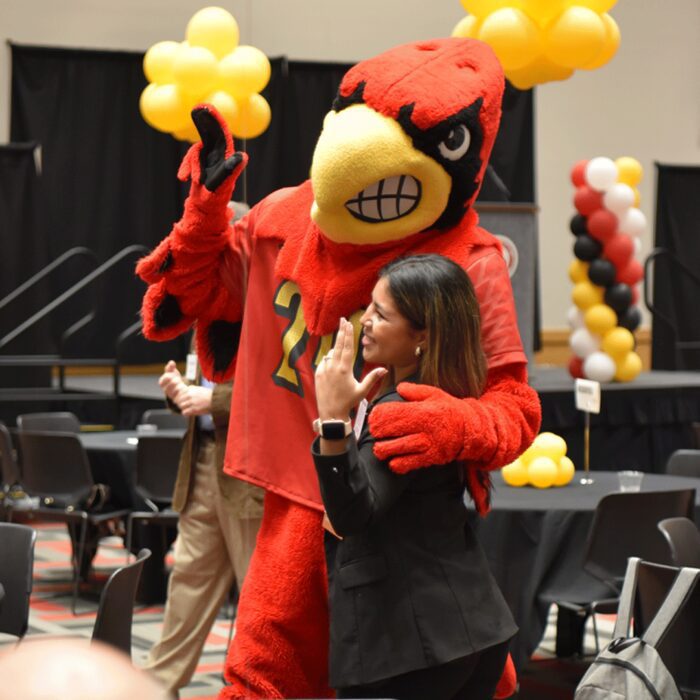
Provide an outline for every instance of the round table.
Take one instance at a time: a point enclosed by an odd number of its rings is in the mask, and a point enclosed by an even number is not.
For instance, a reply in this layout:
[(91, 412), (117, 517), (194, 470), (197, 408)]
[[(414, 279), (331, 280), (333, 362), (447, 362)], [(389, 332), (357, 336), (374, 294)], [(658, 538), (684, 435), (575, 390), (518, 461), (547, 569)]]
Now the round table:
[[(485, 551), (494, 575), (512, 611), (520, 630), (512, 645), (511, 651), (516, 666), (522, 668), (539, 644), (546, 628), (549, 606), (538, 600), (539, 593), (556, 581), (588, 575), (581, 569), (588, 533), (595, 509), (600, 499), (607, 494), (619, 491), (617, 472), (608, 471), (592, 472), (593, 484), (583, 486), (579, 481), (584, 473), (577, 471), (573, 481), (565, 487), (544, 489), (530, 487), (514, 488), (505, 484), (499, 471), (493, 475), (492, 511), (484, 518), (478, 518), (472, 509), (471, 523)], [(700, 522), (700, 479), (647, 473), (642, 481), (641, 491), (673, 490), (691, 488), (696, 490), (696, 522)], [(601, 587), (599, 580), (588, 576), (587, 586)]]
[[(136, 431), (80, 432), (79, 437), (88, 454), (93, 480), (97, 483), (104, 483), (110, 487), (110, 501), (115, 507), (142, 510), (147, 506), (135, 490), (136, 451), (138, 443), (138, 435)], [(183, 437), (184, 430), (160, 430), (152, 434)]]

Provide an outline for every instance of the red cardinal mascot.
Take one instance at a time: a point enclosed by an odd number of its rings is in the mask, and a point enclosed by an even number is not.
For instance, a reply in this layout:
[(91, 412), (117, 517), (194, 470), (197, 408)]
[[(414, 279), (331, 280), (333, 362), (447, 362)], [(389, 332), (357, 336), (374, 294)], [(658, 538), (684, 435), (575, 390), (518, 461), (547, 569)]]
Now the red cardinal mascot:
[[(461, 264), (472, 278), (481, 306), (483, 342), (489, 367), (486, 389), (480, 398), (457, 399), (434, 387), (404, 384), (397, 387), (406, 402), (381, 404), (370, 414), (377, 455), (398, 472), (459, 459), (466, 461), (466, 485), (478, 511), (484, 515), (489, 507), (489, 471), (507, 464), (527, 448), (539, 429), (540, 411), (537, 395), (527, 384), (526, 361), (517, 330), (511, 286), (498, 241), (480, 227), (473, 207), (499, 125), (504, 80), (502, 69), (490, 48), (478, 41), (454, 38), (405, 44), (355, 66), (345, 76), (316, 146), (309, 182), (275, 192), (256, 205), (247, 216), (231, 227), (227, 205), (247, 156), (236, 152), (223, 119), (209, 106), (198, 107), (192, 114), (203, 140), (189, 149), (178, 174), (192, 183), (182, 218), (164, 241), (138, 265), (137, 272), (149, 285), (142, 310), (145, 336), (158, 340), (171, 339), (196, 323), (198, 353), (205, 375), (216, 381), (233, 378), (234, 384), (225, 471), (267, 489), (263, 522), (239, 604), (236, 633), (228, 655), (221, 698), (331, 698), (327, 678), (328, 614), (321, 499), (310, 453), (316, 412), (313, 375), (319, 360), (329, 350), (341, 315), (352, 321), (359, 337), (359, 316), (368, 303), (379, 269), (397, 256), (439, 252)], [(500, 697), (513, 690), (514, 673), (510, 662), (499, 685)], [(356, 373), (364, 371), (359, 353)]]

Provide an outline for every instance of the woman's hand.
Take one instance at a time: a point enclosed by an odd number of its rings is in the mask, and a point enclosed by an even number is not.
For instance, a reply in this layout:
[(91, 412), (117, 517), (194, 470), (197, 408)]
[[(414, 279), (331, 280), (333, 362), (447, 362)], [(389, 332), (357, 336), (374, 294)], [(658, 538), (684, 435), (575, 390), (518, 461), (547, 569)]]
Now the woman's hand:
[(374, 383), (386, 374), (388, 370), (384, 368), (377, 368), (368, 373), (360, 383), (353, 376), (354, 350), (354, 333), (352, 324), (342, 317), (333, 349), (321, 360), (315, 374), (316, 399), (320, 420), (347, 420), (352, 409), (368, 394)]

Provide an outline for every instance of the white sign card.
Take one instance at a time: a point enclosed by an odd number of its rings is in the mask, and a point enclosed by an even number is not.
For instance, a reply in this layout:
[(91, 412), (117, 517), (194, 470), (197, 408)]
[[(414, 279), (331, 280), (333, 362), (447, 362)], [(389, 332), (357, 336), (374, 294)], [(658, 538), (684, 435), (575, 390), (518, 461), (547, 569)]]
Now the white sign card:
[(599, 414), (601, 402), (601, 390), (599, 382), (585, 379), (575, 379), (575, 401), (577, 409), (589, 413)]

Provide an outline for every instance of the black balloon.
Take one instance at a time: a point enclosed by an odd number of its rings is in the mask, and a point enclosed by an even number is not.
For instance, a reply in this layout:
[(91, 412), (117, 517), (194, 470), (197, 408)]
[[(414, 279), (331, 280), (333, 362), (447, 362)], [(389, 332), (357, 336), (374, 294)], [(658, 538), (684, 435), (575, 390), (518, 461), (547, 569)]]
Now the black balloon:
[(602, 251), (602, 246), (597, 240), (586, 234), (583, 234), (578, 236), (574, 245), (574, 255), (580, 260), (587, 262), (593, 260), (598, 257)]
[(588, 271), (588, 275), (591, 282), (599, 286), (603, 286), (607, 287), (613, 284), (615, 280), (616, 270), (615, 266), (608, 260), (602, 258), (591, 261)]
[(618, 325), (628, 329), (633, 333), (639, 326), (642, 319), (642, 315), (638, 306), (631, 306), (622, 313), (618, 313)]
[(624, 313), (628, 308), (632, 301), (632, 291), (629, 285), (622, 283), (618, 283), (608, 288), (605, 292), (604, 297), (605, 303), (616, 311), (618, 315)]
[(586, 217), (581, 214), (575, 214), (570, 221), (570, 229), (573, 234), (577, 236), (589, 233), (588, 232), (586, 220)]

